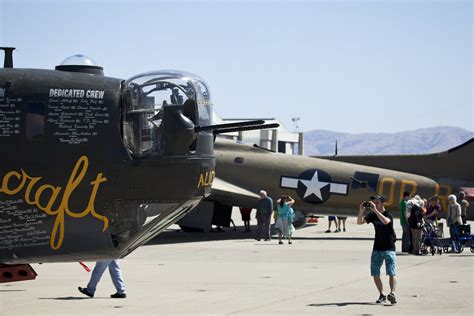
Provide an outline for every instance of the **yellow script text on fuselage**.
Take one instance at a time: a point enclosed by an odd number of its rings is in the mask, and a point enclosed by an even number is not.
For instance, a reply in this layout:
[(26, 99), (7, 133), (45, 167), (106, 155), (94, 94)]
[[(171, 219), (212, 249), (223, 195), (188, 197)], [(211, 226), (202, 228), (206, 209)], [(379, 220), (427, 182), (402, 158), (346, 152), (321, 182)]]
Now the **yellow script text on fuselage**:
[(208, 186), (212, 185), (215, 175), (215, 171), (207, 171), (205, 172), (200, 174), (199, 182), (198, 183), (197, 188)]
[[(61, 201), (57, 209), (53, 211), (53, 206), (61, 193), (62, 187), (44, 184), (35, 189), (35, 184), (40, 181), (43, 177), (31, 177), (21, 168), (21, 172), (13, 171), (6, 173), (3, 177), (0, 188), (0, 194), (15, 195), (24, 189), (24, 199), (25, 203), (36, 207), (48, 215), (56, 217), (50, 240), (50, 245), (52, 249), (56, 250), (61, 247), (64, 237), (64, 226), (65, 214), (74, 218), (82, 218), (91, 213), (93, 217), (103, 221), (103, 233), (108, 227), (108, 221), (107, 217), (97, 214), (94, 208), (94, 203), (100, 184), (108, 180), (99, 172), (96, 179), (89, 184), (93, 187), (86, 208), (80, 212), (75, 212), (69, 208), (69, 201), (73, 192), (80, 184), (84, 178), (87, 171), (89, 162), (87, 156), (81, 156), (76, 163), (66, 185), (62, 194)], [(43, 193), (50, 191), (49, 200), (45, 203), (41, 203)]]

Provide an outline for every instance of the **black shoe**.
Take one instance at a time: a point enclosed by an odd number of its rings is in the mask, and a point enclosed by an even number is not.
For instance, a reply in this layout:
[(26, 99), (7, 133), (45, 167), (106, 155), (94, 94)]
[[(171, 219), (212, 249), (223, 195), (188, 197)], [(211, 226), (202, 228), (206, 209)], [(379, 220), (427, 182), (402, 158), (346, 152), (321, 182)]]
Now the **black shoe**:
[(118, 292), (109, 296), (112, 298), (125, 298), (128, 296), (124, 293), (118, 293)]
[(387, 297), (385, 295), (381, 294), (380, 295), (377, 301), (376, 302), (377, 304), (384, 303), (386, 301)]
[(279, 241), (279, 244), (283, 244), (283, 242), (281, 241)]
[(329, 229), (324, 232), (326, 233), (331, 233), (331, 229), (330, 231)]
[(255, 238), (256, 241), (260, 241), (262, 239), (258, 238)]
[(87, 289), (87, 288), (78, 287), (78, 290), (83, 294), (89, 297), (93, 298), (94, 296), (94, 294), (90, 293)]
[(388, 294), (387, 298), (390, 302), (392, 304), (396, 304), (397, 302), (396, 298), (394, 293), (389, 293), (391, 294)]

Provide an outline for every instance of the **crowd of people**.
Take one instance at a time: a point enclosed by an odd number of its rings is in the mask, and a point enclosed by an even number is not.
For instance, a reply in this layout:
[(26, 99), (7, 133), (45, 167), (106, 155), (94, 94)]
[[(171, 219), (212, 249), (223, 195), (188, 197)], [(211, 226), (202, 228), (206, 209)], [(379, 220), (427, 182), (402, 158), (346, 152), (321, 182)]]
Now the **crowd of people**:
[[(382, 195), (375, 195), (370, 197), (370, 201), (363, 201), (359, 206), (357, 221), (358, 226), (365, 223), (374, 225), (375, 235), (370, 264), (371, 276), (380, 295), (375, 303), (382, 303), (388, 300), (392, 304), (396, 304), (397, 300), (395, 295), (396, 285), (396, 236), (393, 224), (393, 216), (390, 211), (385, 209), (386, 198)], [(438, 229), (441, 236), (444, 227), (440, 221), (442, 209), (438, 196), (434, 195), (428, 199), (424, 199), (418, 195), (411, 196), (410, 192), (404, 192), (399, 206), (400, 214), (400, 224), (402, 228), (402, 242), (401, 249), (402, 253), (411, 253), (419, 256), (422, 242), (422, 225), (429, 224)], [(277, 199), (275, 206), (272, 199), (265, 190), (260, 190), (256, 211), (257, 229), (256, 240), (270, 241), (272, 236), (271, 227), (271, 220), (273, 216), (278, 234), (278, 243), (283, 245), (283, 239), (288, 239), (288, 244), (292, 244), (292, 237), (294, 230), (293, 222), (295, 215), (293, 208), (295, 201), (291, 196), (284, 195)], [(460, 245), (458, 238), (459, 234), (459, 225), (466, 224), (468, 203), (464, 192), (460, 192), (458, 196), (452, 194), (448, 196), (448, 206), (446, 212), (446, 221), (449, 228), (452, 252), (458, 252)], [(79, 291), (86, 296), (94, 297), (97, 285), (106, 269), (108, 269), (117, 292), (111, 295), (112, 298), (126, 298), (125, 288), (118, 260), (110, 260), (97, 262), (87, 287), (78, 287)], [(346, 230), (346, 217), (329, 216), (327, 233), (331, 232), (331, 225), (334, 221), (335, 233)], [(240, 211), (246, 232), (250, 232), (251, 208), (240, 207)], [(381, 268), (384, 263), (389, 280), (390, 291), (386, 296), (380, 275)], [(365, 214), (368, 209), (369, 213)]]
[[(424, 199), (418, 195), (411, 196), (409, 192), (404, 192), (402, 201), (400, 203), (400, 223), (402, 227), (402, 252), (417, 255), (421, 255), (420, 251), (422, 243), (422, 228), (423, 224), (431, 225), (437, 230), (439, 237), (443, 237), (443, 226), (441, 219), (442, 208), (437, 195), (432, 196), (428, 199)], [(459, 252), (459, 226), (466, 223), (466, 213), (469, 203), (465, 198), (465, 193), (461, 191), (458, 196), (452, 194), (447, 197), (448, 203), (446, 214), (446, 222), (449, 229), (451, 241), (451, 252)]]

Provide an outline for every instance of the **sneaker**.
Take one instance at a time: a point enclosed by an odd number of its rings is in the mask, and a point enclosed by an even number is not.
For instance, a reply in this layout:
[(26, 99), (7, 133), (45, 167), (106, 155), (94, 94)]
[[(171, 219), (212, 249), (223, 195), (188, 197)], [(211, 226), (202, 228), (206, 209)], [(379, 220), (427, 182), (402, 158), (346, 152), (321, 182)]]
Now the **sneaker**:
[(292, 241), (289, 241), (288, 244), (292, 244)]
[(78, 287), (78, 290), (83, 294), (89, 297), (93, 298), (94, 296), (94, 294), (90, 293), (87, 289), (87, 288)]
[(118, 292), (109, 296), (112, 298), (125, 298), (127, 297), (126, 293), (118, 293)]
[(397, 302), (396, 298), (394, 293), (389, 293), (391, 294), (388, 294), (387, 298), (390, 302), (392, 304), (396, 304)]
[(381, 294), (380, 295), (377, 301), (376, 302), (377, 304), (384, 303), (386, 301), (387, 297), (385, 295)]
[(343, 232), (346, 232), (346, 228), (343, 228)]
[(326, 233), (331, 233), (331, 229), (330, 231), (329, 229), (324, 232)]
[(279, 241), (279, 244), (283, 244), (283, 241)]
[(256, 241), (260, 241), (262, 239), (258, 238), (255, 238)]
[(334, 233), (339, 233), (340, 231), (341, 230), (338, 230), (334, 231)]

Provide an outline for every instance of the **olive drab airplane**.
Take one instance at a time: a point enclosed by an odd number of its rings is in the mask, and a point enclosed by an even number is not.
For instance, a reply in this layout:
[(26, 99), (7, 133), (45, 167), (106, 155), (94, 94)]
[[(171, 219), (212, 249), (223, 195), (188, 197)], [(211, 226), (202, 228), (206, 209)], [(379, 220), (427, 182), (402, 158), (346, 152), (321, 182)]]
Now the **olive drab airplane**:
[[(335, 215), (357, 216), (358, 205), (374, 193), (386, 195), (387, 199), (386, 206), (397, 211), (404, 190), (427, 198), (435, 194), (439, 196), (443, 211), (447, 210), (447, 196), (462, 190), (472, 193), (474, 186), (474, 169), (471, 161), (474, 156), (474, 139), (445, 152), (425, 155), (308, 157), (280, 154), (254, 146), (239, 144), (228, 140), (218, 139), (215, 144), (216, 166), (217, 175), (213, 182), (211, 194), (191, 213), (178, 223), (185, 229), (209, 229), (211, 223), (228, 226), (232, 206), (256, 208), (257, 194), (262, 188), (275, 200), (282, 195), (291, 195), (295, 200), (296, 226), (305, 225), (307, 213)], [(468, 219), (474, 219), (474, 212), (468, 212)], [(398, 217), (398, 212), (393, 213)]]
[(13, 68), (12, 48), (4, 47), (5, 56), (4, 65), (0, 72), (0, 283), (34, 278), (35, 273), (27, 263), (91, 260), (123, 257), (187, 214), (205, 197), (209, 195), (215, 175), (214, 139), (216, 134), (224, 132), (275, 127), (262, 121), (228, 124), (212, 125), (212, 104), (208, 86), (202, 79), (192, 74), (176, 71), (160, 71), (141, 74), (126, 80), (104, 76), (102, 68), (83, 55), (76, 55), (68, 58), (54, 70)]

